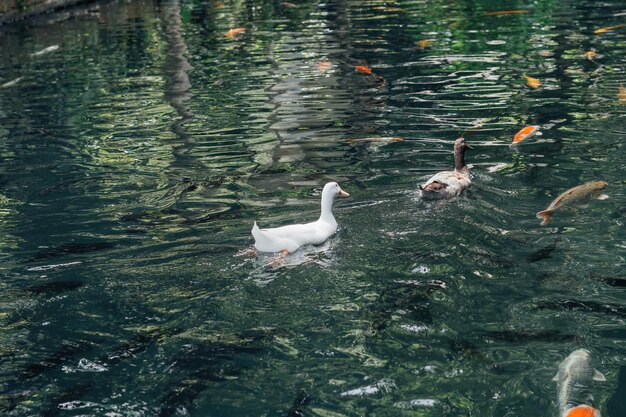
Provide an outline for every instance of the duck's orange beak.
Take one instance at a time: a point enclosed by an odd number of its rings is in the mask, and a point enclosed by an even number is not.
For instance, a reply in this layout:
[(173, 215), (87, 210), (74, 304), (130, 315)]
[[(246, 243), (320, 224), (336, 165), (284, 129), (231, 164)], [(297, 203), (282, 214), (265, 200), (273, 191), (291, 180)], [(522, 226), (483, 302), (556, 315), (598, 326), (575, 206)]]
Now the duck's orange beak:
[(350, 195), (350, 194), (342, 190), (340, 190), (339, 196), (342, 197), (349, 197)]

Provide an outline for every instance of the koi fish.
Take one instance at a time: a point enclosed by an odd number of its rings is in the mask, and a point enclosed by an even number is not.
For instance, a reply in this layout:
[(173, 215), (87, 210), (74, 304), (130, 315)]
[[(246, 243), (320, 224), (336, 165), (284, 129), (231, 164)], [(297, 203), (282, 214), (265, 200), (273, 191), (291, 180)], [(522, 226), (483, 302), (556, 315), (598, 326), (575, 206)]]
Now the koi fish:
[(599, 34), (604, 33), (608, 31), (624, 27), (625, 26), (623, 23), (622, 25), (610, 26), (601, 28), (594, 30), (593, 34)]
[(622, 85), (620, 85), (617, 96), (620, 101), (626, 101), (626, 88)]
[(317, 68), (320, 73), (324, 73), (329, 70), (332, 66), (332, 62), (328, 61), (322, 61), (317, 63)]
[(358, 72), (360, 72), (368, 75), (372, 75), (372, 71), (369, 67), (360, 65), (359, 66), (355, 66), (355, 70)]
[(583, 55), (585, 58), (591, 61), (595, 58), (597, 54), (595, 50), (593, 49), (590, 50), (585, 52)]
[(589, 351), (584, 349), (579, 349), (572, 352), (559, 366), (558, 374), (552, 380), (557, 382), (557, 398), (559, 407), (560, 415), (564, 417), (599, 417), (599, 412), (594, 408), (585, 404), (592, 400), (590, 389), (593, 381), (606, 381), (605, 375), (593, 368)]
[(379, 6), (371, 8), (374, 10), (389, 12), (405, 12), (407, 11), (403, 9), (398, 7), (388, 7)]
[(239, 27), (238, 28), (234, 28), (224, 33), (225, 38), (226, 37), (233, 38), (237, 35), (245, 32), (247, 28)]
[(548, 224), (552, 219), (552, 213), (564, 207), (568, 207), (572, 205), (591, 198), (602, 200), (609, 198), (608, 195), (602, 193), (602, 190), (609, 184), (604, 181), (593, 181), (569, 189), (560, 195), (552, 202), (548, 208), (536, 214), (537, 218), (542, 219), (541, 225), (543, 226)]
[(514, 139), (513, 137), (512, 143), (518, 143), (526, 139), (530, 139), (536, 135), (540, 135), (541, 133), (539, 130), (539, 126), (534, 125), (530, 125), (523, 128), (515, 134)]
[(32, 52), (31, 56), (38, 56), (43, 55), (48, 53), (53, 52), (59, 49), (60, 48), (59, 45), (53, 45), (33, 53)]
[(424, 49), (430, 46), (431, 46), (432, 42), (428, 39), (422, 39), (417, 42), (417, 45), (418, 49)]
[(525, 80), (526, 78), (527, 84), (528, 86), (534, 89), (538, 88), (542, 83), (541, 82), (541, 81), (535, 78), (525, 75), (524, 76)]
[(506, 11), (501, 11), (489, 12), (481, 14), (480, 16), (490, 16), (501, 15), (516, 14), (520, 14), (527, 13), (530, 11), (528, 10), (504, 10)]
[(585, 405), (580, 405), (573, 408), (569, 409), (566, 413), (564, 417), (601, 417), (600, 411), (591, 406)]
[(22, 76), (12, 80), (1, 85), (0, 84), (0, 88), (7, 88), (12, 87), (18, 84), (24, 77)]

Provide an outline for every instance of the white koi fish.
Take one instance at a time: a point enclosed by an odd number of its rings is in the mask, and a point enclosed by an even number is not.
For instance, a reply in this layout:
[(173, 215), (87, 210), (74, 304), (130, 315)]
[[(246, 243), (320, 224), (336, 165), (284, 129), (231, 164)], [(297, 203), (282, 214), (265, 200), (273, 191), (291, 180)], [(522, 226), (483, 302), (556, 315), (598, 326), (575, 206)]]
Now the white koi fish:
[(39, 56), (56, 51), (57, 50), (60, 48), (59, 45), (52, 45), (36, 52), (32, 53), (31, 56), (36, 57), (34, 56)]
[(606, 381), (605, 375), (593, 368), (589, 351), (584, 349), (579, 349), (572, 352), (559, 366), (558, 374), (552, 379), (557, 382), (557, 397), (559, 409), (559, 415), (563, 417), (600, 417), (600, 411), (588, 405), (593, 399), (591, 392), (591, 386), (593, 381)]

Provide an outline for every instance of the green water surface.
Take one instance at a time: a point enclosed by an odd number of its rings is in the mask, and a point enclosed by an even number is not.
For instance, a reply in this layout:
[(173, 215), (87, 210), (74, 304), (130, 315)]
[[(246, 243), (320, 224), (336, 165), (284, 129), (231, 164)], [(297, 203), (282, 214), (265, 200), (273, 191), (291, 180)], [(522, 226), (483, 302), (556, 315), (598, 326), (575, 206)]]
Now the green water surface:
[[(557, 417), (555, 374), (559, 363), (575, 348), (587, 348), (607, 381), (593, 385), (594, 404), (608, 417), (626, 416), (626, 197), (626, 102), (618, 98), (619, 86), (626, 83), (626, 27), (595, 35), (596, 28), (626, 24), (626, 6), (622, 0), (472, 1), (468, 0), (188, 1), (97, 1), (0, 28), (0, 414), (4, 416), (212, 416), (360, 416)], [(320, 247), (306, 247), (282, 260), (241, 255), (253, 243), (250, 230), (255, 219), (263, 227), (310, 221), (318, 217), (320, 189), (328, 181), (337, 181), (351, 196), (334, 204), (339, 233)], [(452, 142), (466, 130), (473, 187), (460, 198), (436, 203), (417, 197), (418, 184), (437, 171), (452, 168)], [(593, 180), (606, 180), (608, 198), (559, 214), (543, 228), (535, 215), (566, 189)], [(515, 149), (508, 147), (514, 134), (526, 124), (540, 125), (543, 134)], [(540, 89), (527, 87), (524, 74), (540, 79)], [(247, 30), (231, 38), (223, 34), (237, 26)], [(371, 67), (372, 76), (355, 71), (357, 64)], [(524, 10), (516, 14), (483, 15), (501, 10)], [(594, 48), (593, 60), (582, 55)]]

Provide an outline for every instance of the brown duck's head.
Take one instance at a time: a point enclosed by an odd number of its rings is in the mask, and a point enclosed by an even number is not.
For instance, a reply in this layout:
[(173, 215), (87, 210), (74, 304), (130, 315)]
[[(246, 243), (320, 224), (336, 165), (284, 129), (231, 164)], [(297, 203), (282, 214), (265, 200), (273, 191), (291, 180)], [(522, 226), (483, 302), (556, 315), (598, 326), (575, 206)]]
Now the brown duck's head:
[(594, 181), (594, 186), (598, 189), (604, 189), (608, 184), (607, 182), (603, 181), (596, 181), (595, 183)]
[(474, 149), (473, 147), (469, 145), (463, 137), (459, 137), (455, 142), (454, 149), (455, 151), (459, 150)]

